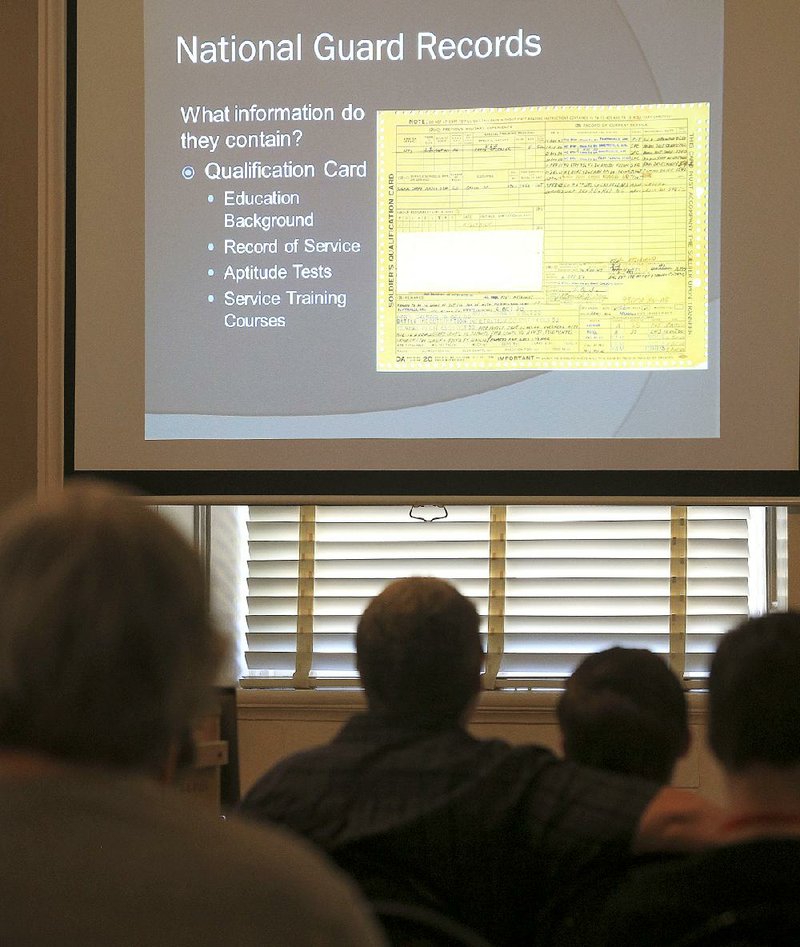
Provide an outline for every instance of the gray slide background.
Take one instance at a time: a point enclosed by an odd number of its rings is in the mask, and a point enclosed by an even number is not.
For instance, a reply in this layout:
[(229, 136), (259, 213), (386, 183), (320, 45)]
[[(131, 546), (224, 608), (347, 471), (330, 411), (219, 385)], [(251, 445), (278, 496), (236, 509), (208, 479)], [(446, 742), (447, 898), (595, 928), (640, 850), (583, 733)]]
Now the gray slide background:
[[(238, 0), (227, 4), (193, 3), (191, 13), (149, 0), (145, 5), (146, 57), (146, 254), (147, 258), (146, 435), (147, 439), (393, 437), (713, 437), (719, 434), (719, 183), (721, 136), (722, 3), (664, 0), (649, 2), (508, 2), (492, 6), (465, 0), (427, 5), (360, 2), (328, 5), (323, 12), (287, 8), (276, 12)], [(387, 374), (375, 372), (374, 113), (381, 108), (446, 108), (497, 105), (598, 104), (711, 101), (710, 312), (708, 371)], [(300, 193), (301, 207), (263, 208), (268, 212), (315, 213), (315, 238), (360, 240), (365, 249), (359, 256), (232, 257), (206, 251), (207, 241), (303, 238), (305, 231), (223, 231), (221, 193), (227, 188), (261, 192), (275, 188)], [(364, 122), (273, 124), (264, 130), (303, 131), (299, 147), (245, 152), (220, 149), (213, 155), (180, 150), (180, 132), (224, 133), (262, 130), (257, 124), (184, 126), (179, 106), (251, 104), (361, 106), (367, 114)], [(542, 36), (543, 53), (535, 58), (418, 64), (412, 47), (418, 29), (449, 36), (513, 33), (519, 28)], [(175, 36), (281, 38), (304, 33), (303, 63), (176, 65)], [(225, 288), (247, 293), (269, 288), (348, 292), (348, 307), (281, 307), (287, 328), (238, 330), (223, 327)], [(406, 35), (405, 63), (318, 63), (309, 43), (323, 29), (343, 38)], [(311, 180), (210, 183), (201, 171), (208, 160), (237, 164), (247, 160), (313, 162), (319, 175)], [(220, 274), (226, 263), (330, 264), (335, 276), (329, 281), (235, 284), (205, 275), (209, 264)], [(333, 181), (321, 178), (321, 162), (328, 157), (344, 162), (368, 161), (368, 179)], [(183, 182), (179, 169), (188, 162), (199, 170), (193, 182)]]

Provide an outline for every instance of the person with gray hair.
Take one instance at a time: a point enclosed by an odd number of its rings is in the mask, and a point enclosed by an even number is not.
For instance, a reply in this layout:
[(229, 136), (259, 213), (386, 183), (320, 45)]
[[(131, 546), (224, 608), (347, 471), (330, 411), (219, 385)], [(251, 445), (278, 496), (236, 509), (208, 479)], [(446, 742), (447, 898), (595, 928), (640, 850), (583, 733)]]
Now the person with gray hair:
[(542, 912), (560, 889), (594, 867), (626, 864), (630, 851), (701, 845), (715, 834), (718, 812), (690, 794), (642, 780), (582, 767), (560, 760), (542, 746), (510, 746), (502, 740), (478, 740), (465, 729), (481, 689), (482, 652), (477, 611), (472, 603), (449, 583), (432, 577), (409, 577), (391, 583), (368, 604), (356, 629), (357, 665), (365, 691), (368, 712), (353, 716), (329, 744), (288, 757), (262, 776), (242, 802), (243, 811), (256, 818), (279, 822), (316, 842), (357, 879), (372, 901), (397, 900), (441, 911), (497, 944), (534, 943)]
[(0, 526), (0, 901), (0, 942), (21, 947), (49, 944), (180, 945), (378, 945), (384, 942), (351, 885), (303, 843), (277, 830), (221, 821), (188, 796), (168, 787), (182, 739), (212, 686), (226, 643), (210, 620), (202, 570), (192, 550), (165, 520), (134, 498), (98, 485), (75, 485), (39, 503), (26, 504), (8, 515)]

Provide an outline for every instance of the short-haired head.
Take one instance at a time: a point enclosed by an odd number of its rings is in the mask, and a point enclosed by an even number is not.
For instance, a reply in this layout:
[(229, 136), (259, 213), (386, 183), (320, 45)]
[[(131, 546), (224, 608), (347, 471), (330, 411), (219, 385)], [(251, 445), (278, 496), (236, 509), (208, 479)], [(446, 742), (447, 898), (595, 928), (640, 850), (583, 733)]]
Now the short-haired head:
[(36, 751), (72, 761), (152, 772), (162, 767), (213, 680), (224, 652), (222, 640), (210, 621), (201, 565), (190, 547), (165, 520), (141, 502), (117, 490), (94, 484), (77, 484), (38, 503), (25, 504), (8, 514), (0, 525), (0, 746)]
[(724, 636), (711, 663), (709, 681), (709, 741), (711, 748), (726, 770), (738, 773), (753, 764), (765, 764), (775, 767), (796, 767), (800, 762), (800, 613), (772, 613), (747, 620)]
[(356, 639), (357, 662), (370, 710), (398, 721), (433, 726), (449, 726), (463, 720), (480, 688), (480, 675), (483, 657), (479, 633), (479, 618), (474, 605), (450, 584), (442, 580), (428, 577), (410, 577), (393, 582), (370, 602), (358, 623)]
[(565, 756), (575, 762), (649, 779), (662, 783), (668, 783), (678, 758), (688, 750), (689, 738), (687, 703), (679, 681), (662, 659), (649, 650), (614, 647), (585, 657), (567, 681), (557, 711), (562, 733)]

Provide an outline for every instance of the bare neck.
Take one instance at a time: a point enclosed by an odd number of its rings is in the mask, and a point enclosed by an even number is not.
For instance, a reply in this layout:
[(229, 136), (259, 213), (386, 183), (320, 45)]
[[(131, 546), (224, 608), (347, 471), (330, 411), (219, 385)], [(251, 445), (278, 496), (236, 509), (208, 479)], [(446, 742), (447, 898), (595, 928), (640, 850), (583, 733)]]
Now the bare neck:
[(726, 781), (730, 811), (729, 832), (732, 839), (766, 837), (800, 836), (800, 765), (781, 767), (764, 764), (754, 764), (738, 772), (726, 772)]

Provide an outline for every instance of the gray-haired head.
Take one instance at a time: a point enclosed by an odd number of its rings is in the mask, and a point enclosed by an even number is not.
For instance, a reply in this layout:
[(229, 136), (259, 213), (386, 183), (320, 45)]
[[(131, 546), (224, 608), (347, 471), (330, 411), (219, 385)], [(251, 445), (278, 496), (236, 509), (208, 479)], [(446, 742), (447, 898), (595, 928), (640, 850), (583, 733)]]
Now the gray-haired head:
[(26, 504), (10, 512), (0, 524), (0, 745), (45, 753), (63, 759), (147, 771), (160, 768), (187, 727), (216, 672), (224, 652), (222, 640), (209, 619), (203, 573), (195, 553), (170, 525), (139, 501), (121, 492), (94, 484), (73, 485), (41, 502)]

